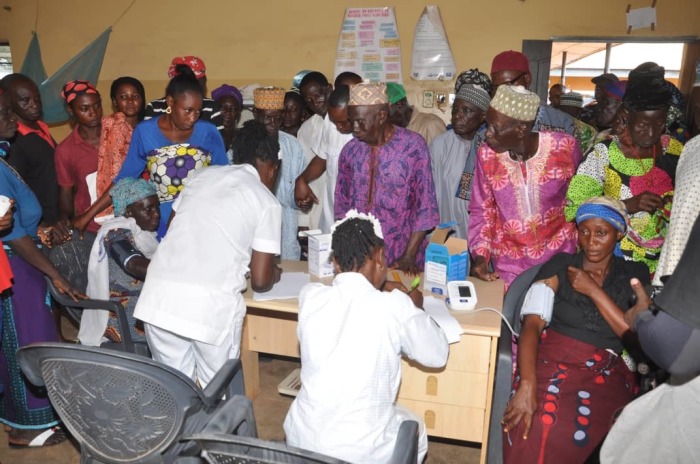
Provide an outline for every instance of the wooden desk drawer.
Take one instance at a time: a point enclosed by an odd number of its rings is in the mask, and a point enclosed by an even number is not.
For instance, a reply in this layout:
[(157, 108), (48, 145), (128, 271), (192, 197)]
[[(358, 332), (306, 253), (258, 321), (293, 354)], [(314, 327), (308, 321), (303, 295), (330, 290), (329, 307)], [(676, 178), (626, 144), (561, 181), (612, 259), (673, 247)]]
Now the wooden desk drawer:
[(425, 422), (428, 435), (481, 443), (483, 438), (484, 408), (458, 407), (426, 402), (406, 400), (400, 398), (397, 403), (413, 412)]
[(399, 398), (440, 403), (450, 405), (484, 408), (486, 403), (488, 374), (444, 370), (438, 370), (412, 367), (403, 361), (402, 366), (402, 380), (398, 394)]
[(451, 370), (488, 374), (489, 366), (491, 343), (491, 337), (487, 336), (473, 335), (462, 334), (460, 342), (450, 345), (450, 351), (446, 369)]
[(247, 315), (249, 350), (253, 351), (300, 358), (299, 346), (296, 333), (297, 325), (296, 317), (293, 320), (285, 319), (270, 318), (256, 315), (249, 312)]

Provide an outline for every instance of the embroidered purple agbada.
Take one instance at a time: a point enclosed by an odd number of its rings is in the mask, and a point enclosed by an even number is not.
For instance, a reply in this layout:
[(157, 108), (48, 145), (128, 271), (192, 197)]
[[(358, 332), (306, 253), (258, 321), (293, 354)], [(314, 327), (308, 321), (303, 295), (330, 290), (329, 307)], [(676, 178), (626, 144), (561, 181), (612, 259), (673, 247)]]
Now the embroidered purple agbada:
[[(347, 211), (354, 208), (361, 212), (370, 212), (381, 221), (385, 244), (385, 257), (390, 264), (403, 255), (412, 232), (432, 230), (440, 221), (431, 170), (429, 149), (422, 137), (416, 133), (396, 126), (395, 132), (388, 142), (378, 147), (373, 147), (355, 138), (346, 144), (340, 154), (336, 187), (334, 212), (336, 219), (344, 217)], [(422, 269), (426, 243), (424, 239), (416, 256), (416, 264)], [(372, 182), (373, 168), (375, 174)]]

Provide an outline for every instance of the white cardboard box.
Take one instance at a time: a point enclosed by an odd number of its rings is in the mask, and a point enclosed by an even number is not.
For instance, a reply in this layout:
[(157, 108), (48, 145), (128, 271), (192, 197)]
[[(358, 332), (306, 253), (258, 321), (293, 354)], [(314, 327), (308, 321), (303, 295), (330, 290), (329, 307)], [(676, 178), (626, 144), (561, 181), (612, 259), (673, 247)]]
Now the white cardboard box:
[(308, 257), (308, 265), (309, 273), (321, 278), (326, 277), (334, 276), (334, 268), (331, 259), (331, 234), (323, 234), (318, 231), (307, 231), (309, 252)]

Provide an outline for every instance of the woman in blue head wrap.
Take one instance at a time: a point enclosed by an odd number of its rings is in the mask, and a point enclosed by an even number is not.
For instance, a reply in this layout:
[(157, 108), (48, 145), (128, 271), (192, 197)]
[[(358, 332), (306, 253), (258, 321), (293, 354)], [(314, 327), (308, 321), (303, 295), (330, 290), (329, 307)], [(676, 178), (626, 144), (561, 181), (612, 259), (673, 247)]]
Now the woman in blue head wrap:
[(580, 250), (575, 254), (560, 253), (543, 264), (525, 299), (521, 312), (522, 326), (518, 342), (517, 367), (513, 388), (514, 393), (504, 414), (504, 461), (523, 463), (566, 461), (572, 463), (583, 463), (602, 441), (609, 429), (617, 412), (633, 399), (638, 389), (635, 375), (621, 357), (632, 333), (624, 318), (625, 312), (633, 308), (633, 299), (648, 303), (643, 286), (649, 284), (649, 271), (643, 263), (628, 261), (616, 255), (615, 250), (628, 228), (627, 214), (621, 201), (607, 197), (595, 197), (587, 200), (578, 208), (576, 216)]
[[(159, 201), (153, 184), (141, 178), (124, 178), (115, 184), (110, 192), (114, 209), (115, 217), (104, 222), (93, 245), (89, 260), (87, 293), (90, 298), (103, 300), (110, 299), (120, 304), (126, 312), (132, 339), (136, 341), (146, 341), (142, 326), (133, 317), (133, 312), (146, 276), (147, 269), (158, 243), (156, 235), (160, 219)], [(121, 342), (122, 337), (116, 322), (116, 315), (104, 310), (92, 310), (83, 312), (78, 338), (83, 345), (98, 346), (104, 341)]]

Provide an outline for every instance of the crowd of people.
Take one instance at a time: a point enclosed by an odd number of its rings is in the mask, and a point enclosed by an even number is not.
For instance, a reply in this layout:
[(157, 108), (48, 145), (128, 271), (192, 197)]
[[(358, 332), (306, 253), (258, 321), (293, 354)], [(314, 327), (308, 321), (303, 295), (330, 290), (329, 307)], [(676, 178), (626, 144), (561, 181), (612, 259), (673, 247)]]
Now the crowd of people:
[[(458, 75), (450, 124), (409, 104), (405, 87), (397, 83), (367, 82), (360, 75), (344, 71), (332, 82), (316, 70), (295, 76), (294, 88), (262, 87), (253, 90), (252, 120), (240, 124), (245, 106), (241, 90), (226, 83), (207, 95), (205, 62), (194, 56), (173, 58), (164, 97), (148, 102), (140, 80), (127, 76), (116, 79), (109, 90), (113, 113), (104, 118), (101, 94), (90, 81), (67, 82), (61, 93), (74, 129), (58, 144), (41, 118), (43, 105), (37, 84), (23, 74), (11, 74), (0, 80), (0, 194), (9, 198), (13, 206), (0, 220), (0, 286), (2, 301), (1, 400), (0, 421), (10, 426), (9, 443), (18, 446), (51, 445), (67, 438), (46, 397), (26, 384), (15, 359), (17, 348), (36, 341), (57, 341), (60, 335), (46, 296), (45, 276), (72, 298), (113, 299), (126, 310), (132, 339), (146, 340), (154, 359), (182, 371), (204, 388), (227, 359), (239, 356), (245, 305), (241, 293), (249, 282), (254, 291), (267, 292), (282, 276), (276, 259), (299, 260), (306, 256), (301, 230), (316, 229), (332, 234), (333, 260), (337, 275), (331, 288), (312, 283), (300, 296), (299, 323), (303, 387), (285, 422), (288, 443), (356, 462), (386, 462), (401, 421), (413, 416), (395, 406), (402, 354), (430, 367), (444, 367), (449, 349), (441, 329), (421, 310), (421, 296), (385, 279), (389, 268), (419, 274), (431, 230), (450, 222), (457, 237), (468, 239), (472, 276), (486, 281), (502, 279), (508, 287), (524, 270), (541, 266), (523, 306), (512, 397), (503, 419), (505, 462), (584, 462), (602, 444), (616, 416), (638, 393), (637, 377), (623, 360), (643, 354), (677, 377), (689, 379), (700, 373), (698, 358), (700, 320), (687, 312), (697, 285), (697, 272), (687, 272), (700, 258), (686, 243), (699, 233), (698, 141), (679, 128), (682, 96), (655, 63), (641, 63), (624, 81), (609, 73), (594, 78), (595, 103), (584, 107), (582, 95), (558, 84), (549, 89), (550, 106), (528, 89), (532, 80), (526, 55), (507, 50), (494, 57), (489, 75), (473, 68)], [(76, 240), (92, 240), (86, 296), (65, 279), (41, 250)], [(122, 340), (113, 313), (89, 310), (82, 318), (78, 340), (87, 346)], [(359, 366), (347, 383), (344, 364)], [(424, 457), (428, 445), (422, 428), (419, 454)], [(653, 301), (646, 291), (653, 279), (658, 294)]]

